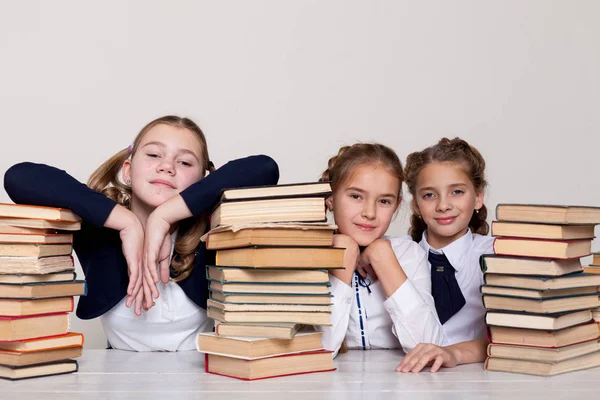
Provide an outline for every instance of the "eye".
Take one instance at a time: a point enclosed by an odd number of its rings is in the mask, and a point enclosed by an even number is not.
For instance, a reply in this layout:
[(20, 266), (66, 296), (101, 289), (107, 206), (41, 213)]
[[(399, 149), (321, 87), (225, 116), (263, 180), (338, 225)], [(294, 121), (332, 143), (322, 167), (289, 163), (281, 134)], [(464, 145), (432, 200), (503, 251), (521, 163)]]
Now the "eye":
[(356, 193), (350, 193), (349, 196), (350, 197), (355, 200), (359, 200), (363, 197), (360, 194)]
[(147, 153), (146, 155), (151, 158), (158, 158), (159, 156), (158, 154), (154, 153)]
[(455, 190), (450, 194), (455, 195), (460, 195), (464, 194), (464, 191), (460, 189), (457, 189)]
[(392, 204), (391, 200), (387, 199), (384, 199), (380, 200), (380, 203), (386, 205), (390, 205)]
[(436, 196), (433, 193), (429, 192), (427, 193), (426, 193), (421, 197), (426, 200), (432, 199)]
[(186, 161), (179, 161), (180, 164), (186, 167), (188, 167), (192, 166), (192, 164)]

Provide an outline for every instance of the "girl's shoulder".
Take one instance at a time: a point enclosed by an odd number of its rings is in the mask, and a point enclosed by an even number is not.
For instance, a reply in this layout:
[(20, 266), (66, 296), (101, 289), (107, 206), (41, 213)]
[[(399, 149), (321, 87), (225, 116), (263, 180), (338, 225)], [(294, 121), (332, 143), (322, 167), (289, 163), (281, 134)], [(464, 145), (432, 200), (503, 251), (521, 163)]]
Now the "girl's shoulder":
[(493, 248), (495, 237), (491, 236), (477, 234), (473, 234), (473, 242), (472, 249), (476, 252), (482, 254), (489, 254), (494, 253), (494, 246)]

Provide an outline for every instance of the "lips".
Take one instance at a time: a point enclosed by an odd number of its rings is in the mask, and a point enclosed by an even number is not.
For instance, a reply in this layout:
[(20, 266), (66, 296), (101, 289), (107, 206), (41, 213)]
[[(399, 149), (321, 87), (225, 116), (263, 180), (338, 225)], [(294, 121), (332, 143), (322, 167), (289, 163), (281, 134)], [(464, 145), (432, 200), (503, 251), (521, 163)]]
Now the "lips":
[(377, 227), (373, 226), (364, 224), (355, 224), (355, 226), (356, 226), (363, 231), (368, 232), (374, 231), (373, 230)]
[(455, 221), (456, 217), (446, 217), (442, 218), (435, 218), (436, 222), (441, 225), (447, 225), (452, 223)]
[(150, 183), (156, 186), (164, 187), (166, 188), (175, 189), (175, 186), (169, 182), (165, 180), (159, 179), (154, 180), (150, 181)]

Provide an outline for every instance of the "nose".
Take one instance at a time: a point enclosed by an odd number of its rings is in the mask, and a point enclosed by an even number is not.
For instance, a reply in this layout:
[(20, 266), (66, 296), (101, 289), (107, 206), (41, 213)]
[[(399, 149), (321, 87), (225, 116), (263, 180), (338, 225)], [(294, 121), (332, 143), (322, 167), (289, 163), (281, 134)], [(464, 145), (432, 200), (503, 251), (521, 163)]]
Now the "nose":
[(173, 160), (167, 157), (164, 157), (158, 165), (157, 167), (157, 171), (159, 172), (166, 173), (170, 175), (175, 175), (175, 169)]
[(438, 201), (436, 205), (436, 211), (441, 212), (445, 212), (451, 209), (452, 208), (452, 204), (450, 200), (447, 196), (438, 196)]
[(369, 201), (365, 201), (363, 205), (362, 212), (362, 217), (368, 220), (371, 220), (375, 218), (376, 214), (376, 208), (374, 203)]

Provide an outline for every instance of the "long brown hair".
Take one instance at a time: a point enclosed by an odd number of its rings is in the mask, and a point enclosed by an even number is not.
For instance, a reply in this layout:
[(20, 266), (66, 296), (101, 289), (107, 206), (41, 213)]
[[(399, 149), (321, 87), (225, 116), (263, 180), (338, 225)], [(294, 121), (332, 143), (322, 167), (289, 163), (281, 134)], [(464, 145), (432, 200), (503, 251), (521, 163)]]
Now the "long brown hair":
[[(206, 139), (202, 131), (198, 125), (188, 118), (169, 115), (154, 120), (144, 126), (135, 138), (131, 146), (115, 154), (92, 173), (87, 184), (90, 188), (105, 195), (119, 204), (130, 209), (132, 192), (130, 186), (124, 184), (119, 177), (123, 164), (129, 157), (133, 158), (144, 135), (156, 125), (163, 124), (187, 129), (196, 135), (201, 145), (202, 177), (208, 172), (213, 172), (214, 168), (209, 157)], [(174, 254), (176, 255), (171, 262), (171, 269), (175, 277), (173, 281), (179, 281), (188, 277), (192, 272), (196, 249), (199, 245), (201, 236), (205, 233), (208, 221), (208, 215), (181, 221), (178, 224), (178, 236), (175, 242)]]
[[(425, 166), (434, 162), (451, 162), (459, 164), (464, 170), (475, 188), (476, 192), (483, 191), (487, 185), (485, 178), (485, 161), (479, 151), (464, 140), (457, 137), (453, 139), (443, 138), (435, 145), (427, 148), (422, 151), (409, 154), (406, 161), (405, 169), (406, 181), (409, 191), (413, 198), (413, 211), (409, 233), (414, 241), (420, 241), (423, 233), (427, 228), (425, 221), (414, 212), (416, 203), (416, 190), (418, 175)], [(468, 226), (473, 233), (487, 235), (489, 228), (487, 221), (487, 207), (483, 204), (481, 209), (474, 211)]]

